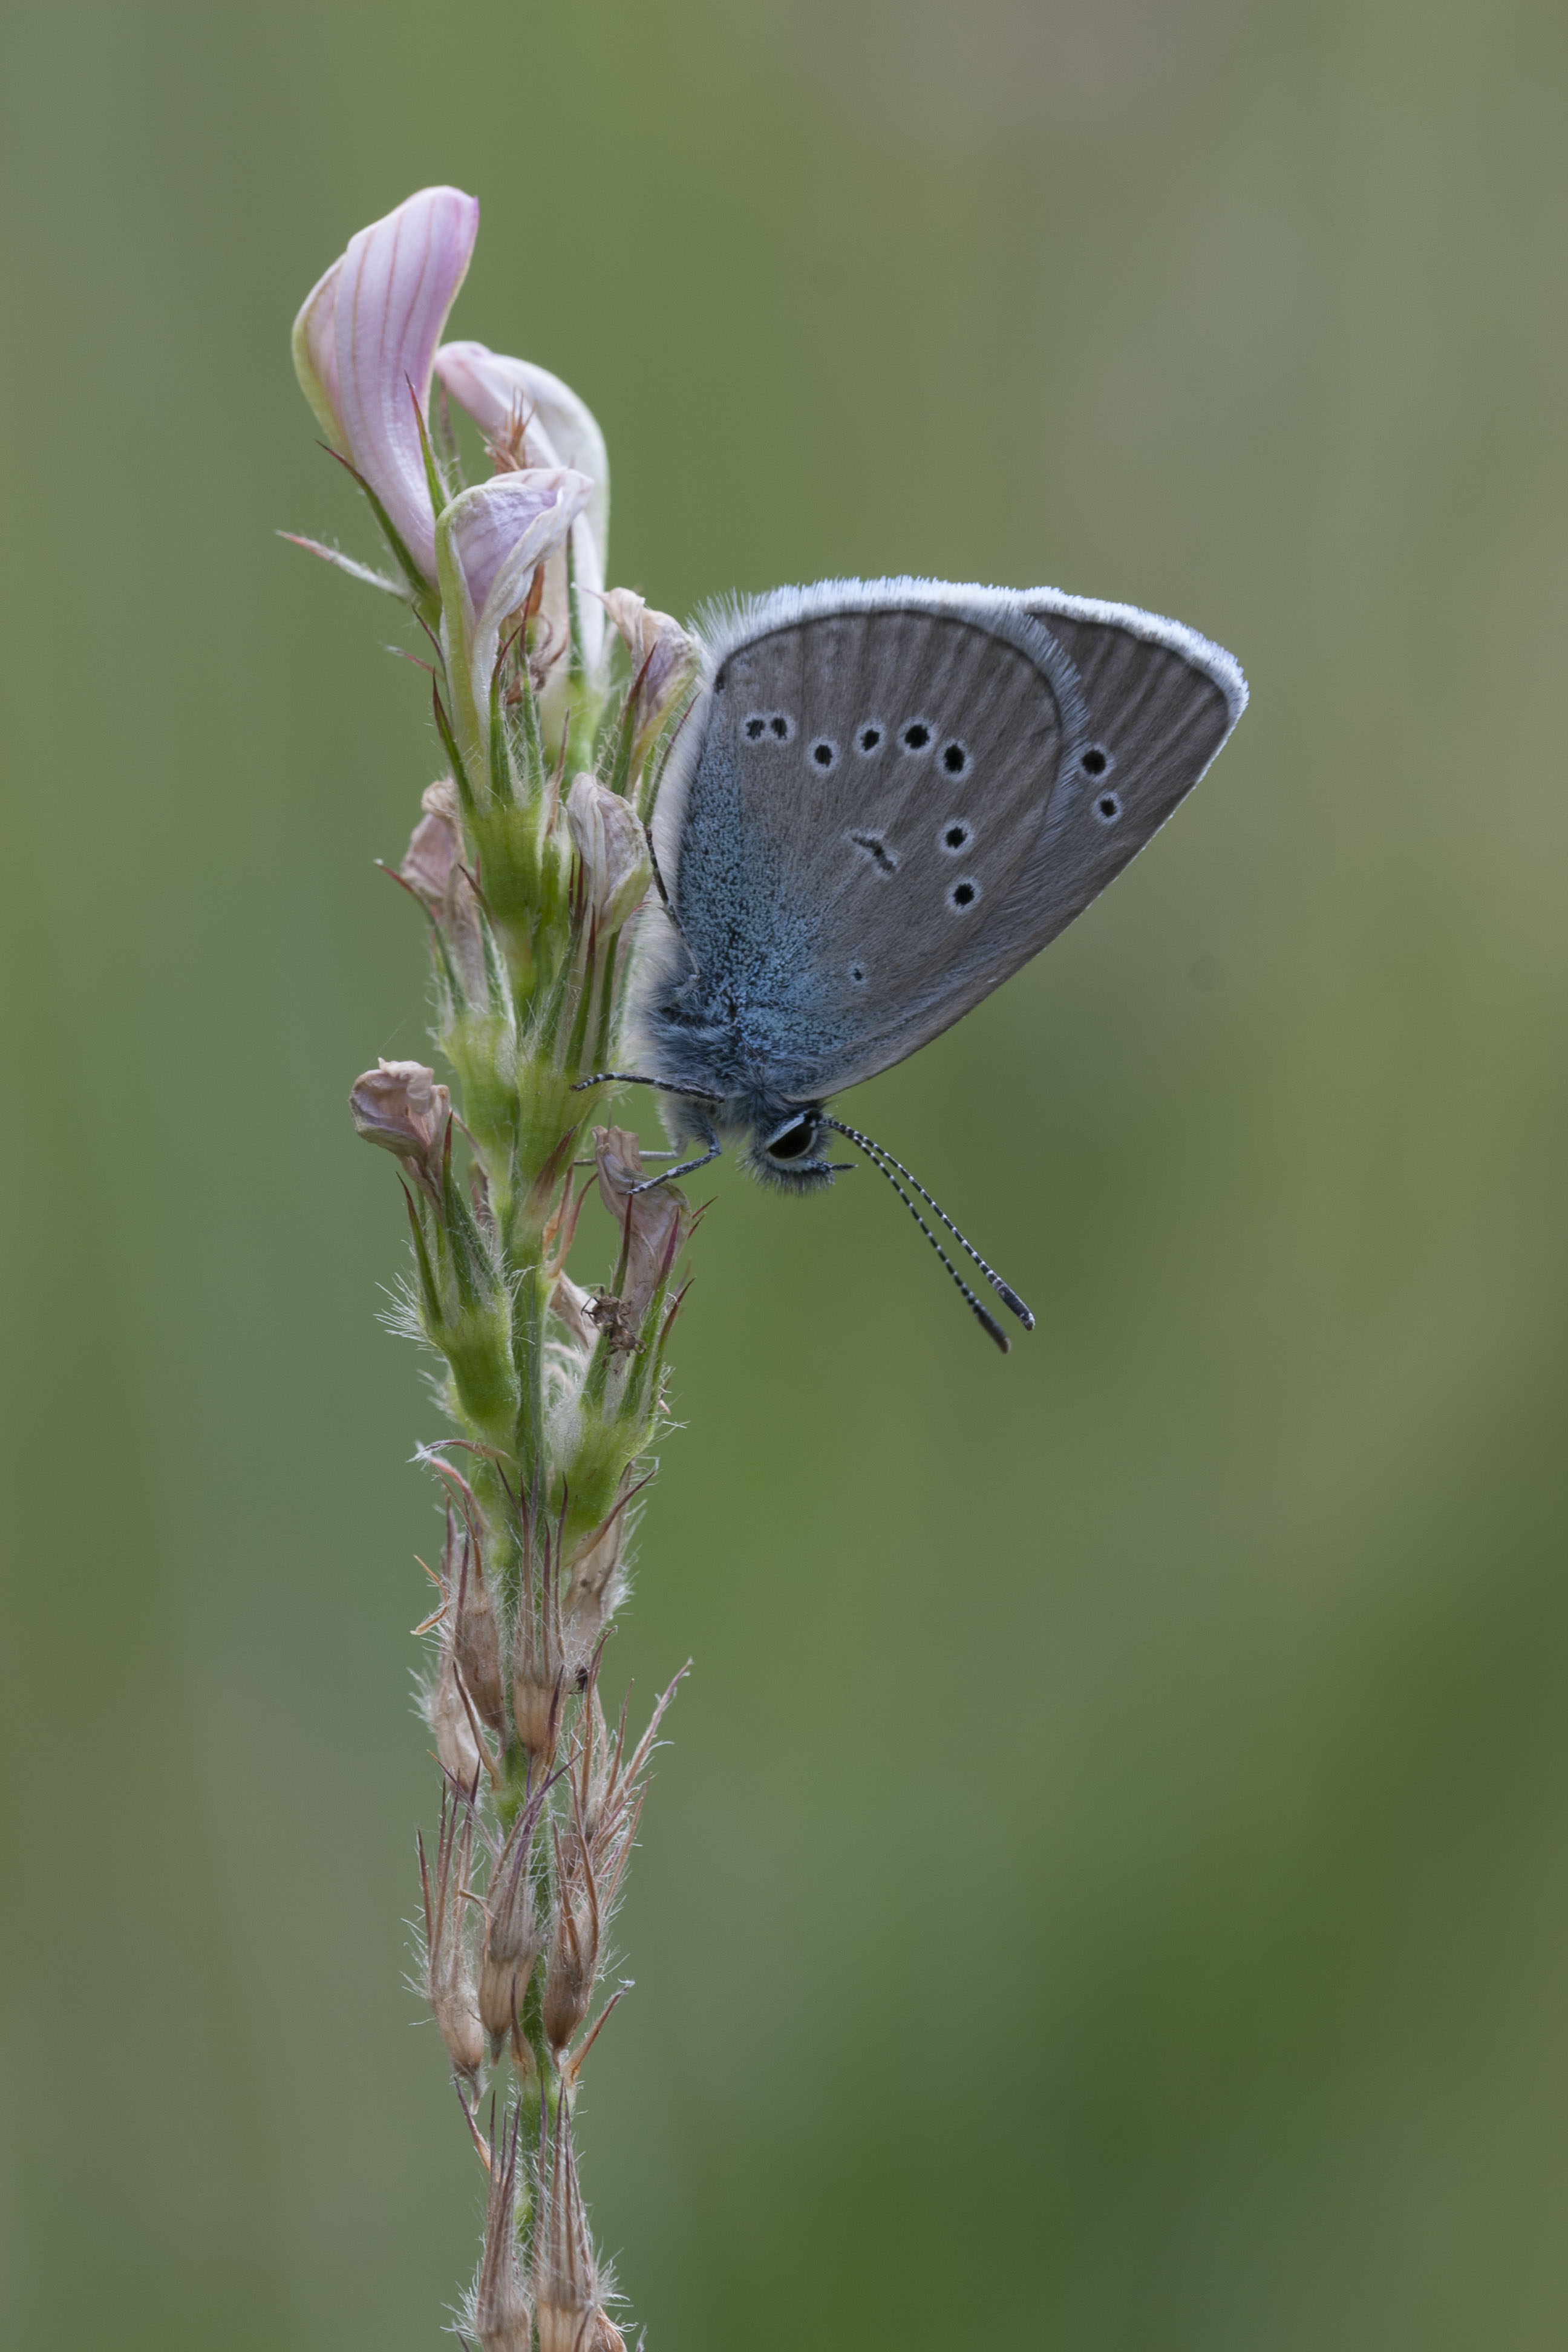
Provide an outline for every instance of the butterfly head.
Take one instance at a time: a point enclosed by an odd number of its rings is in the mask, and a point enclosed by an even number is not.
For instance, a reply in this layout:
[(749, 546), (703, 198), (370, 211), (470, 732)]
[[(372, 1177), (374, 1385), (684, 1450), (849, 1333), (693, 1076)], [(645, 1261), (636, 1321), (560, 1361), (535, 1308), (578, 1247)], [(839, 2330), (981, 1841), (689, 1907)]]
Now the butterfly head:
[(762, 1182), (790, 1192), (807, 1192), (832, 1183), (836, 1165), (824, 1156), (827, 1130), (821, 1104), (792, 1108), (774, 1118), (756, 1121), (745, 1156), (748, 1168)]

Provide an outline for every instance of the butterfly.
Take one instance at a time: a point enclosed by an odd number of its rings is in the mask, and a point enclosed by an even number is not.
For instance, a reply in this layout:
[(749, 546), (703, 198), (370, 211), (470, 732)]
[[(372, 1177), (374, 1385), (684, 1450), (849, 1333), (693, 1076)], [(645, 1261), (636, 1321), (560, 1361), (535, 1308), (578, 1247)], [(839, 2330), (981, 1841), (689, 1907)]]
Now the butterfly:
[(899, 578), (826, 582), (718, 608), (700, 622), (701, 682), (668, 762), (651, 824), (656, 870), (668, 920), (638, 955), (627, 1022), (636, 1070), (597, 1075), (658, 1087), (669, 1106), (672, 1137), (692, 1154), (649, 1182), (695, 1171), (735, 1139), (752, 1174), (795, 1192), (832, 1183), (829, 1137), (845, 1136), (895, 1183), (989, 1334), (1005, 1349), (1007, 1338), (947, 1257), (899, 1180), (918, 1192), (1011, 1311), (1031, 1328), (1030, 1313), (898, 1160), (826, 1111), (832, 1096), (897, 1064), (958, 1020), (1064, 929), (1131, 860), (1206, 771), (1246, 707), (1247, 687), (1232, 656), (1178, 622), (1046, 589), (1016, 591)]

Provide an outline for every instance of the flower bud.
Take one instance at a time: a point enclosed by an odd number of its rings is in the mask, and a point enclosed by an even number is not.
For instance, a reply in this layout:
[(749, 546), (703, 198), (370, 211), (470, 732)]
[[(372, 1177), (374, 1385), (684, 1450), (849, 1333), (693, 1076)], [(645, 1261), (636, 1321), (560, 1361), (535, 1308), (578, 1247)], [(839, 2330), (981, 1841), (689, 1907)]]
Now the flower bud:
[(359, 1135), (397, 1155), (439, 1208), (441, 1202), (442, 1164), (450, 1117), (450, 1098), (447, 1087), (436, 1082), (433, 1070), (415, 1062), (381, 1062), (374, 1070), (362, 1074), (350, 1093), (351, 1114)]
[(568, 825), (585, 875), (589, 908), (601, 929), (615, 933), (642, 902), (653, 878), (644, 827), (630, 804), (584, 772), (574, 779), (567, 801)]

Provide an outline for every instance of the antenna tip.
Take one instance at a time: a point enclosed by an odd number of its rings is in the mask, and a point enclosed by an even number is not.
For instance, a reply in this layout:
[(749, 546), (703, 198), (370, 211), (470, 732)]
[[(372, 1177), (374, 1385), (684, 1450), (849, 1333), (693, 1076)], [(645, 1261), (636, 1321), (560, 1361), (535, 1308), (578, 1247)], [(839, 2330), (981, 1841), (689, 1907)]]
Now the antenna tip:
[(976, 1301), (971, 1300), (973, 1310), (983, 1328), (1005, 1355), (1011, 1352), (1011, 1342), (1005, 1331)]
[(1028, 1330), (1036, 1328), (1036, 1319), (1031, 1311), (1011, 1287), (998, 1279), (994, 1279), (994, 1286), (1003, 1302)]

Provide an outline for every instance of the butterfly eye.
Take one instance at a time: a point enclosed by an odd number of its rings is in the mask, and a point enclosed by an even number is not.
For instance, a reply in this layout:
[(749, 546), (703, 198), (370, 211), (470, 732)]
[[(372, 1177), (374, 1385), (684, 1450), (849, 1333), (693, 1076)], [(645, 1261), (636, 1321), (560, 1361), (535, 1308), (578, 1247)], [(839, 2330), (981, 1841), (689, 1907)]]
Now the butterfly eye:
[(969, 764), (969, 756), (966, 747), (957, 740), (951, 740), (943, 748), (941, 754), (941, 764), (945, 772), (953, 777), (960, 777), (965, 772)]
[(1110, 756), (1103, 747), (1092, 744), (1082, 752), (1079, 764), (1085, 773), (1097, 777), (1107, 772), (1112, 763)]
[(765, 1147), (769, 1156), (774, 1160), (791, 1161), (805, 1156), (815, 1147), (817, 1134), (816, 1122), (811, 1118), (801, 1118), (770, 1139)]
[(972, 879), (966, 878), (956, 883), (948, 894), (948, 904), (956, 910), (962, 911), (977, 902), (980, 896), (979, 885)]
[(909, 753), (918, 753), (927, 749), (932, 739), (932, 729), (922, 719), (915, 719), (907, 723), (901, 732), (900, 740), (904, 751)]
[(819, 739), (812, 744), (809, 756), (813, 763), (819, 769), (825, 772), (830, 771), (837, 763), (839, 756), (838, 746), (828, 739)]
[(1098, 821), (1107, 826), (1115, 824), (1121, 814), (1121, 803), (1118, 794), (1113, 792), (1107, 792), (1098, 796), (1093, 804), (1093, 813)]

